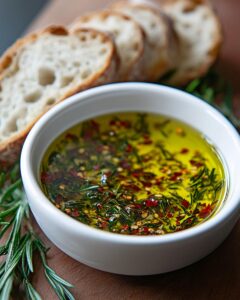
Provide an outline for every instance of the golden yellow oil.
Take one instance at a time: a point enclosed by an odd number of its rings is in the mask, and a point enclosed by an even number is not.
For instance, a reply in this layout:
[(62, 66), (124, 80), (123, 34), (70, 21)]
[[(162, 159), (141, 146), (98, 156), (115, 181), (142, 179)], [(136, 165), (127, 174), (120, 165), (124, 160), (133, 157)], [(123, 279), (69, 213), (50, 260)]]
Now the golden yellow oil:
[[(143, 114), (133, 112), (104, 115), (81, 123), (66, 131), (53, 142), (45, 154), (42, 162), (41, 173), (51, 175), (61, 171), (62, 176), (49, 184), (43, 178), (42, 186), (45, 193), (56, 206), (78, 220), (98, 228), (124, 234), (163, 234), (180, 230), (199, 224), (213, 215), (221, 207), (227, 191), (227, 175), (218, 152), (203, 134), (186, 124), (175, 119), (152, 113)], [(99, 204), (101, 196), (106, 198), (107, 193), (114, 194), (117, 198), (116, 210), (112, 210), (106, 205), (105, 210), (106, 216), (96, 208)], [(73, 173), (81, 179), (86, 189), (86, 181), (89, 189), (77, 195), (78, 191), (71, 186), (71, 180), (66, 173)], [(70, 209), (66, 204), (69, 199), (78, 203), (86, 200), (86, 205), (77, 211), (75, 207)], [(93, 204), (88, 198), (87, 192), (98, 194), (99, 198)], [(59, 205), (54, 199), (60, 195), (63, 199)], [(103, 226), (106, 222), (109, 226)], [(139, 212), (135, 207), (139, 207)]]

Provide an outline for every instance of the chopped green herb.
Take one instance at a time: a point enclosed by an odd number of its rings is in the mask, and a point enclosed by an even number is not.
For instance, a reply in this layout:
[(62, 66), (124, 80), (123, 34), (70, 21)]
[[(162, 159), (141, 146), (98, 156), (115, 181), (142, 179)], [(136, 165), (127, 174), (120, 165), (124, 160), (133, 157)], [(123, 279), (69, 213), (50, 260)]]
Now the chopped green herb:
[(19, 172), (19, 164), (17, 164), (7, 172), (0, 172), (2, 181), (1, 182), (2, 189), (0, 196), (0, 238), (4, 237), (5, 243), (4, 241), (0, 248), (0, 256), (2, 256), (2, 261), (0, 267), (0, 299), (10, 299), (13, 286), (17, 283), (22, 285), (25, 293), (25, 297), (32, 300), (41, 299), (40, 295), (35, 289), (31, 283), (31, 277), (34, 270), (34, 254), (40, 254), (47, 279), (52, 286), (59, 298), (65, 300), (70, 299), (74, 299), (68, 289), (71, 285), (67, 283), (59, 277), (58, 277), (54, 271), (50, 269), (46, 261), (46, 256), (47, 250), (40, 239), (33, 231), (29, 218), (29, 208), (23, 191), (22, 184)]
[[(175, 120), (152, 114), (122, 113), (123, 114), (102, 116), (82, 123), (61, 135), (50, 147), (44, 157), (41, 173), (41, 180), (44, 191), (55, 206), (70, 216), (93, 227), (117, 233), (139, 235), (164, 234), (182, 230), (198, 224), (211, 216), (222, 203), (226, 188), (224, 180), (224, 173), (221, 162), (213, 147), (197, 132), (185, 124)], [(57, 153), (61, 164), (56, 160), (48, 159)]]

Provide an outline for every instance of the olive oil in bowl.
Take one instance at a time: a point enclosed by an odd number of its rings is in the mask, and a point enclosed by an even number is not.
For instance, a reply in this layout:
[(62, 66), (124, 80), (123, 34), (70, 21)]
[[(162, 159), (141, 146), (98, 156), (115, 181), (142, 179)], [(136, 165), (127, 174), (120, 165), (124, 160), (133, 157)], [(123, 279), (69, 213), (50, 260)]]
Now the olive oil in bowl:
[(54, 205), (65, 213), (79, 221), (96, 228), (117, 233), (133, 235), (160, 235), (180, 231), (202, 223), (215, 214), (222, 204), (226, 195), (227, 187), (226, 177), (221, 159), (215, 149), (202, 134), (186, 124), (174, 119), (155, 114), (129, 113), (119, 113), (101, 116), (85, 121), (66, 131), (51, 144), (44, 156), (41, 168), (41, 182), (44, 193)]

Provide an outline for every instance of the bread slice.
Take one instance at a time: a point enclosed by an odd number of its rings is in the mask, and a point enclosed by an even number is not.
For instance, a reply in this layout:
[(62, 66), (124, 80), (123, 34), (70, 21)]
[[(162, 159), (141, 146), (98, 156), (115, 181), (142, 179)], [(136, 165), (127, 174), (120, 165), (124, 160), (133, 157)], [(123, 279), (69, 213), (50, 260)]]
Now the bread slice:
[(171, 17), (174, 23), (175, 29), (178, 35), (180, 46), (180, 58), (176, 70), (168, 81), (169, 84), (176, 85), (184, 85), (193, 79), (201, 76), (205, 74), (218, 56), (219, 51), (222, 40), (221, 28), (219, 20), (211, 7), (207, 1), (199, 0), (166, 0), (161, 2), (163, 11)]
[(85, 89), (101, 84), (107, 83), (115, 80), (116, 68), (116, 56), (115, 47), (110, 37), (103, 33), (92, 29), (81, 29), (70, 34), (67, 30), (61, 27), (51, 27), (45, 30), (25, 37), (15, 43), (5, 54), (0, 61), (0, 159), (1, 165), (7, 164), (15, 161), (18, 157), (23, 142), (27, 134), (37, 119), (54, 105), (67, 97)]
[(110, 33), (113, 37), (115, 42), (120, 59), (120, 63), (118, 77), (118, 81), (123, 81), (136, 80), (140, 78), (142, 62), (142, 59), (144, 51), (144, 34), (140, 26), (131, 18), (119, 12), (109, 11), (103, 11), (97, 12), (82, 16), (76, 20), (73, 24), (70, 25), (70, 30), (73, 32), (78, 29), (83, 27), (92, 28)]
[(174, 68), (177, 58), (177, 52), (178, 48), (177, 43), (174, 32), (169, 19), (152, 6), (145, 3), (138, 3), (127, 1), (120, 1), (111, 5), (110, 8), (114, 10), (119, 11), (131, 17), (140, 24), (145, 32), (146, 36), (146, 49), (144, 59), (144, 79), (148, 81), (155, 81), (157, 80), (168, 71)]

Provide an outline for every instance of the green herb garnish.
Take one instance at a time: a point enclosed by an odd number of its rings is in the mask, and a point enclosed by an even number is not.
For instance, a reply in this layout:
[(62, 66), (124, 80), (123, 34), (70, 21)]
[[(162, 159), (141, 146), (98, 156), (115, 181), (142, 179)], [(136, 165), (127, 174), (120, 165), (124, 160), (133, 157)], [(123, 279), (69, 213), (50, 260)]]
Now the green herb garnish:
[(233, 109), (233, 90), (230, 84), (225, 80), (214, 70), (210, 70), (207, 75), (201, 78), (196, 79), (190, 82), (184, 89), (184, 90), (197, 96), (212, 105), (224, 114), (232, 123), (239, 132), (240, 130), (240, 119), (235, 116)]
[[(176, 120), (153, 114), (127, 113), (119, 113), (118, 115), (112, 114), (99, 117), (89, 120), (70, 129), (56, 139), (47, 151), (42, 162), (41, 177), (42, 186), (46, 195), (58, 209), (79, 221), (96, 228), (116, 233), (138, 235), (147, 235), (166, 234), (186, 229), (202, 222), (216, 211), (224, 195), (225, 185), (220, 185), (224, 177), (223, 169), (220, 161), (212, 146), (207, 142), (201, 134), (187, 125)], [(49, 162), (49, 158), (57, 151), (61, 164), (56, 161)], [(85, 134), (76, 139), (69, 139), (68, 136), (75, 136), (84, 129)], [(81, 165), (75, 164), (76, 159), (81, 161)], [(94, 135), (94, 140), (88, 137)], [(90, 124), (89, 128), (85, 124)]]
[(34, 256), (39, 256), (43, 265), (45, 276), (60, 300), (75, 299), (68, 290), (73, 286), (61, 278), (48, 266), (46, 256), (48, 250), (41, 240), (34, 231), (31, 225), (29, 211), (29, 207), (25, 197), (19, 172), (19, 164), (16, 164), (12, 169), (7, 172), (1, 172), (0, 178), (2, 179), (1, 184), (0, 207), (0, 236), (1, 240), (0, 253), (2, 260), (0, 267), (0, 298), (5, 300), (9, 299), (14, 285), (19, 285), (23, 288), (28, 299), (35, 300), (42, 299), (40, 295), (35, 289), (31, 283), (31, 277), (34, 271)]

